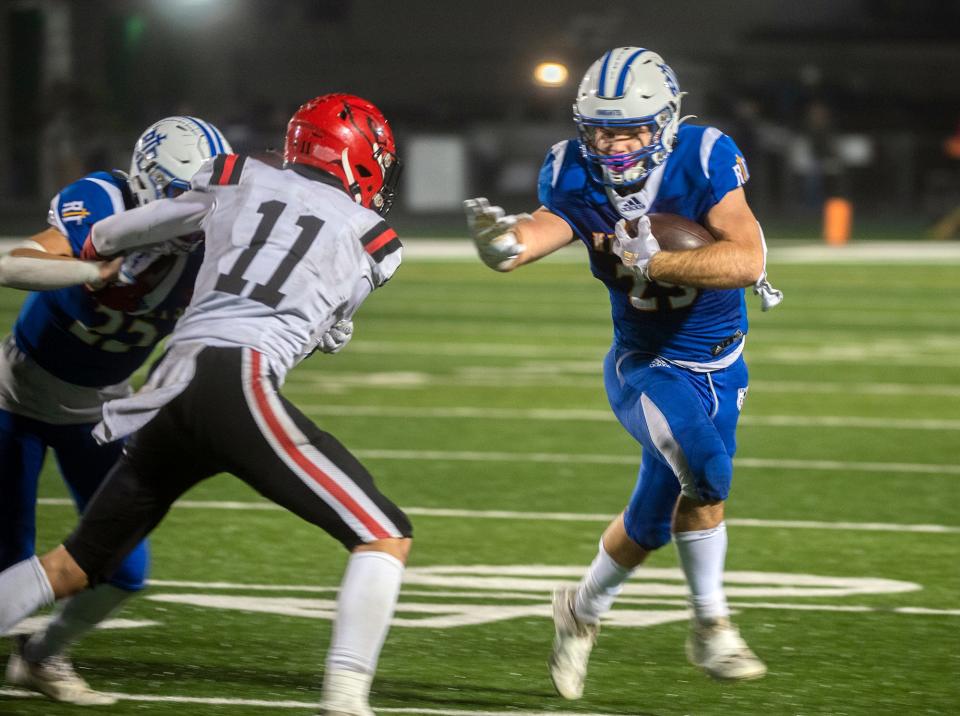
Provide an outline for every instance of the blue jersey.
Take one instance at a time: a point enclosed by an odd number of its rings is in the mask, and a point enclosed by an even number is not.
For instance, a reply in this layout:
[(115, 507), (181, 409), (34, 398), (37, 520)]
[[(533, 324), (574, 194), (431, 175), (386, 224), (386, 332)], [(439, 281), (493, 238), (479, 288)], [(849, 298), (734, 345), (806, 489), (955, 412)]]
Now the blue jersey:
[[(609, 250), (614, 228), (620, 217), (601, 184), (591, 179), (578, 140), (566, 140), (555, 145), (547, 155), (539, 177), (539, 199), (542, 205), (565, 220), (588, 249), (592, 273), (609, 288), (616, 347), (644, 352), (671, 360), (705, 365), (720, 360), (740, 347), (740, 339), (748, 332), (743, 289), (711, 290), (674, 286), (638, 278)], [(673, 213), (703, 224), (705, 215), (730, 191), (742, 185), (749, 176), (742, 155), (732, 140), (715, 128), (683, 125), (679, 130), (677, 144), (666, 161), (649, 174), (642, 189), (630, 199), (642, 213)]]
[[(130, 315), (101, 304), (94, 293), (81, 286), (30, 293), (19, 314), (14, 330), (17, 347), (45, 370), (62, 380), (76, 385), (94, 387), (107, 386), (122, 382), (146, 361), (155, 345), (172, 330), (177, 319), (189, 302), (195, 277), (203, 258), (203, 250), (197, 250), (177, 265), (182, 274), (162, 302), (148, 312)], [(52, 200), (48, 222), (66, 236), (75, 256), (79, 256), (91, 227), (96, 221), (136, 206), (122, 173), (95, 172), (67, 186)]]

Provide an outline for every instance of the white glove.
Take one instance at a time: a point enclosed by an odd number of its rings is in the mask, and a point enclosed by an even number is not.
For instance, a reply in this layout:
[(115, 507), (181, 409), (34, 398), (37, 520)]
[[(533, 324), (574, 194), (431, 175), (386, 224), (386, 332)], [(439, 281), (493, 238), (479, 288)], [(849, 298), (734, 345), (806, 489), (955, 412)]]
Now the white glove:
[(783, 300), (783, 292), (774, 288), (767, 278), (765, 270), (753, 287), (753, 293), (761, 298), (761, 309), (765, 312), (779, 305)]
[(347, 319), (341, 319), (333, 326), (322, 335), (318, 346), (321, 352), (331, 354), (339, 352), (349, 342), (352, 337), (353, 329), (353, 324), (351, 320)]
[(478, 198), (465, 200), (463, 204), (469, 231), (477, 249), (480, 259), (489, 267), (499, 271), (507, 271), (511, 269), (519, 256), (526, 248), (520, 243), (514, 230), (519, 221), (533, 219), (529, 214), (506, 215), (500, 206), (491, 206), (486, 198)]
[(612, 245), (612, 252), (620, 258), (624, 266), (631, 267), (645, 280), (650, 280), (648, 272), (649, 263), (653, 256), (660, 252), (661, 248), (652, 233), (649, 217), (645, 215), (638, 219), (636, 224), (637, 236), (631, 236), (628, 232), (627, 219), (620, 219), (615, 225), (615, 235)]

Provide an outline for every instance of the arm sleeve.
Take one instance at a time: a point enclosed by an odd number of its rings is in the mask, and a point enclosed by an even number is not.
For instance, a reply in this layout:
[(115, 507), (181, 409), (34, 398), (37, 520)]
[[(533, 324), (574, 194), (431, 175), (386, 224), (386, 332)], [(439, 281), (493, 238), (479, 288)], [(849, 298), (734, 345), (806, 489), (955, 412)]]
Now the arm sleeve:
[(569, 144), (569, 140), (564, 140), (552, 146), (548, 152), (540, 169), (538, 181), (538, 199), (545, 208), (554, 211), (553, 201), (554, 191), (557, 184)]
[(199, 231), (205, 218), (214, 205), (215, 199), (213, 195), (202, 191), (192, 190), (172, 199), (162, 199), (132, 210), (112, 216), (96, 223), (92, 230), (91, 241), (99, 256), (111, 256)]
[(86, 238), (92, 226), (98, 221), (117, 213), (122, 212), (125, 208), (120, 188), (116, 184), (116, 180), (108, 174), (100, 172), (85, 177), (63, 188), (51, 201), (48, 213), (48, 223), (66, 237), (72, 247), (74, 255), (79, 256)]
[[(375, 287), (379, 287), (388, 281), (399, 267), (402, 257), (402, 244), (396, 233), (389, 225), (372, 212), (369, 213), (360, 224), (355, 224), (359, 237), (360, 244), (367, 259)], [(374, 218), (372, 225), (367, 219)]]
[(373, 291), (374, 287), (370, 279), (364, 276), (355, 284), (350, 298), (340, 318), (350, 320), (363, 302)]
[(0, 286), (31, 291), (58, 289), (85, 283), (97, 284), (100, 280), (98, 264), (62, 257), (54, 258), (2, 255), (0, 259)]

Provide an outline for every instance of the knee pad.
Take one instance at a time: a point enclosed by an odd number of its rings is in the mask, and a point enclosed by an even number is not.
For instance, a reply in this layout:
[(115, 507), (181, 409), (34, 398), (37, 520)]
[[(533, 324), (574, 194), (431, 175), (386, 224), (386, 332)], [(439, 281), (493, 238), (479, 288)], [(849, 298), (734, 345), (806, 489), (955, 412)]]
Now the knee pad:
[(733, 473), (732, 459), (727, 453), (713, 455), (706, 460), (701, 469), (697, 470), (696, 485), (697, 495), (700, 500), (707, 502), (727, 499), (729, 495)]
[(664, 519), (642, 514), (644, 510), (632, 510), (628, 509), (624, 516), (624, 524), (627, 535), (642, 548), (648, 551), (653, 551), (669, 543), (672, 537), (671, 528), (671, 515)]

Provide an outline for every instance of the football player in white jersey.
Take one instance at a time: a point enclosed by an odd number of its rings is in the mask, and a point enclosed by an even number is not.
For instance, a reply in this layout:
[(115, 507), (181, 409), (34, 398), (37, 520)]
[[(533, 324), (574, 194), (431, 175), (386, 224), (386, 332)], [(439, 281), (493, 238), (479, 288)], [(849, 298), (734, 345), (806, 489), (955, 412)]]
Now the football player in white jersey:
[[(538, 180), (541, 207), (530, 215), (508, 215), (482, 198), (465, 202), (468, 224), (482, 261), (495, 270), (510, 271), (579, 240), (585, 244), (592, 273), (609, 288), (615, 338), (603, 366), (608, 400), (622, 425), (644, 448), (636, 486), (624, 510), (603, 533), (596, 557), (576, 589), (559, 589), (554, 596), (555, 640), (549, 668), (556, 690), (567, 699), (580, 699), (601, 616), (610, 609), (625, 580), (654, 551), (674, 540), (688, 585), (693, 616), (687, 647), (688, 660), (714, 678), (733, 680), (760, 678), (767, 670), (733, 626), (722, 585), (727, 540), (723, 509), (732, 482), (736, 424), (747, 388), (747, 371), (742, 355), (747, 326), (743, 287), (752, 285), (768, 309), (783, 297), (766, 282), (764, 238), (742, 190), (749, 176), (743, 156), (732, 140), (716, 128), (682, 124), (680, 88), (674, 73), (657, 53), (638, 47), (616, 47), (590, 66), (580, 85), (573, 111), (580, 137), (556, 143), (549, 151)], [(661, 250), (646, 213), (678, 214), (707, 227), (717, 240), (691, 251)]]
[(368, 295), (392, 276), (401, 261), (401, 242), (382, 218), (393, 201), (399, 166), (392, 130), (382, 114), (372, 103), (347, 93), (318, 96), (298, 109), (288, 124), (282, 170), (245, 156), (223, 155), (202, 165), (186, 193), (97, 223), (90, 237), (88, 255), (105, 257), (201, 230), (205, 232), (205, 254), (191, 302), (145, 386), (132, 396), (108, 402), (94, 436), (107, 443), (130, 435), (124, 453), (64, 544), (40, 558), (29, 558), (0, 573), (0, 632), (38, 608), (103, 580), (126, 552), (158, 524), (172, 504), (191, 486), (219, 472), (231, 472), (271, 500), (328, 532), (352, 552), (338, 596), (338, 610), (324, 676), (321, 712), (327, 716), (370, 716), (368, 693), (396, 602), (413, 531), (405, 514), (375, 488), (372, 476), (333, 436), (321, 430), (278, 392), (288, 370), (315, 351), (336, 352), (351, 338), (353, 313)]

